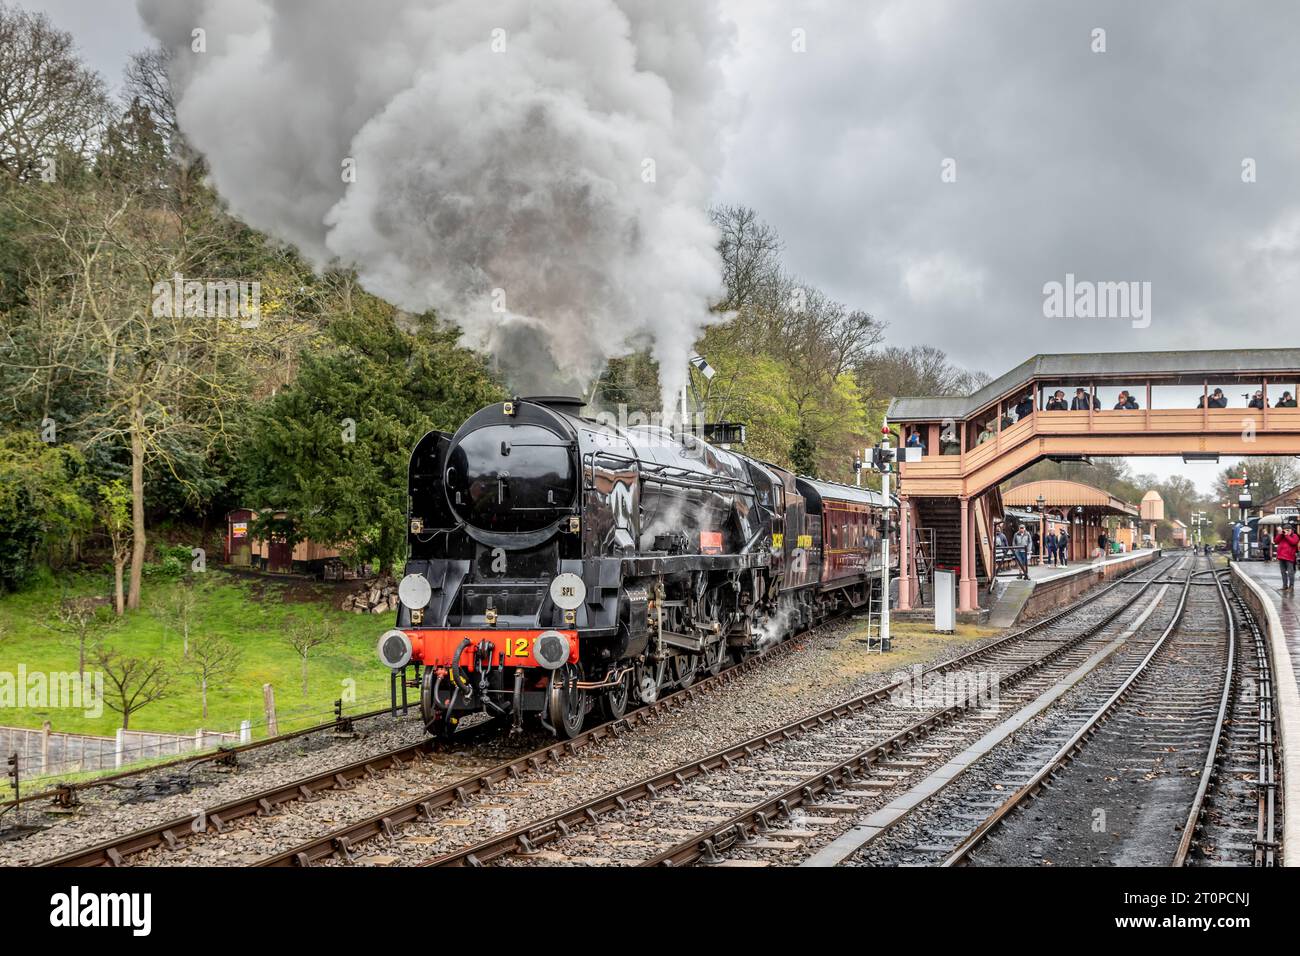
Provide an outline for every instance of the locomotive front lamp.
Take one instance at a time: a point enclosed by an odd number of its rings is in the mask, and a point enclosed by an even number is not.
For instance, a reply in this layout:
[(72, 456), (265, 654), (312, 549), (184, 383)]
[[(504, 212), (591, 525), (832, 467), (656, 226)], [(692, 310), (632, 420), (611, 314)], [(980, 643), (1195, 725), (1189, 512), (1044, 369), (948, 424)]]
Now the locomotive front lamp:
[(533, 656), (541, 667), (552, 671), (557, 669), (567, 662), (571, 650), (568, 638), (556, 630), (547, 630), (538, 635), (534, 640), (532, 648)]
[(404, 667), (411, 660), (412, 648), (410, 640), (401, 630), (391, 629), (380, 636), (377, 649), (379, 658), (384, 665), (394, 670)]

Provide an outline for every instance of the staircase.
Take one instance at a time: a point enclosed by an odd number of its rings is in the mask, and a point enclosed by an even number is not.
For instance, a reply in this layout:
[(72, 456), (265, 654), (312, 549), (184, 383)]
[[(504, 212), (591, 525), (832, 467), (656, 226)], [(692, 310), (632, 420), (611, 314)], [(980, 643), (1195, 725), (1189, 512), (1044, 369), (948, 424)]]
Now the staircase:
[(954, 498), (940, 498), (922, 497), (916, 499), (919, 530), (921, 537), (926, 538), (933, 534), (934, 552), (927, 556), (933, 568), (956, 570), (960, 568), (961, 554), (960, 502)]
[[(930, 567), (960, 571), (961, 558), (960, 501), (955, 498), (919, 497), (915, 499), (917, 507), (918, 537), (926, 543), (925, 558)], [(989, 567), (992, 561), (994, 542), (994, 523), (1002, 520), (1004, 512), (1000, 490), (995, 486), (971, 502), (975, 513), (976, 555), (975, 577), (986, 581), (990, 580)]]

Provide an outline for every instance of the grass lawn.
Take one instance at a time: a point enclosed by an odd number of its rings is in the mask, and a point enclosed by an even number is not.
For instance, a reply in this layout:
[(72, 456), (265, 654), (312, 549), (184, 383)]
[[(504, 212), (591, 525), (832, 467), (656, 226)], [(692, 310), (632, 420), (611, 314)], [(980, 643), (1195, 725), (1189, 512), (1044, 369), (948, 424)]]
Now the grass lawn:
[[(220, 635), (240, 649), (241, 657), (233, 676), (208, 689), (209, 718), (202, 720), (197, 679), (185, 674), (182, 636), (170, 608), (171, 597), (185, 585), (159, 576), (145, 579), (142, 609), (115, 620), (109, 607), (103, 617), (112, 623), (98, 631), (99, 641), (128, 656), (163, 659), (174, 674), (170, 694), (131, 715), (130, 729), (190, 733), (201, 727), (215, 731), (237, 731), (241, 720), (252, 720), (254, 737), (265, 734), (262, 685), (274, 685), (280, 732), (326, 720), (332, 714), (333, 700), (355, 694), (355, 703), (345, 705), (345, 713), (374, 709), (388, 699), (388, 674), (374, 656), (378, 635), (393, 624), (393, 614), (354, 614), (333, 609), (334, 588), (309, 582), (240, 577), (213, 569), (187, 575), (195, 596), (190, 627), (191, 642), (202, 634)], [(57, 578), (17, 594), (0, 595), (0, 672), (16, 673), (21, 663), (28, 673), (77, 672), (78, 653), (76, 638), (50, 628), (59, 626), (56, 611), (63, 598), (109, 594), (112, 585), (107, 574)], [(98, 718), (86, 717), (81, 709), (0, 706), (0, 725), (38, 728), (48, 719), (54, 731), (112, 735), (121, 724), (121, 715), (106, 705)], [(308, 656), (308, 694), (301, 693), (301, 659), (285, 637), (294, 629), (320, 627), (324, 620), (336, 624), (334, 642), (311, 649)], [(94, 670), (93, 657), (87, 654), (88, 670)], [(112, 688), (106, 680), (105, 693), (111, 700)]]
[(865, 673), (908, 669), (917, 664), (927, 665), (946, 648), (967, 643), (972, 644), (1001, 633), (998, 629), (969, 624), (957, 624), (954, 634), (937, 633), (929, 622), (910, 620), (891, 620), (891, 652), (883, 654), (869, 648), (865, 642), (867, 630), (865, 624), (845, 635), (837, 650), (846, 678)]

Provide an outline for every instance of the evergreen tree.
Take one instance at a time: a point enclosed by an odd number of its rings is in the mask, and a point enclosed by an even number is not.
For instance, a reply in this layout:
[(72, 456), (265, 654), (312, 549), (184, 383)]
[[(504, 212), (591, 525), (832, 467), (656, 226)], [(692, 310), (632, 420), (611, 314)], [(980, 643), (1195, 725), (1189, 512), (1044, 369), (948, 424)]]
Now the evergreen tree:
[(797, 474), (817, 478), (816, 455), (816, 449), (813, 439), (808, 433), (807, 429), (801, 426), (796, 435), (790, 451), (790, 459), (791, 467)]
[(275, 533), (293, 541), (307, 539), (338, 548), (356, 562), (378, 561), (386, 573), (401, 556), (405, 541), (407, 468), (412, 447), (430, 429), (454, 431), (474, 410), (504, 397), (504, 392), (490, 377), (481, 357), (457, 345), (459, 331), (425, 315), (399, 327), (398, 316), (388, 304), (365, 294), (353, 294), (353, 308), (331, 323), (329, 348), (303, 354), (301, 368), (293, 383), (259, 406), (247, 421), (236, 457), (244, 503), (261, 511), (259, 533)]

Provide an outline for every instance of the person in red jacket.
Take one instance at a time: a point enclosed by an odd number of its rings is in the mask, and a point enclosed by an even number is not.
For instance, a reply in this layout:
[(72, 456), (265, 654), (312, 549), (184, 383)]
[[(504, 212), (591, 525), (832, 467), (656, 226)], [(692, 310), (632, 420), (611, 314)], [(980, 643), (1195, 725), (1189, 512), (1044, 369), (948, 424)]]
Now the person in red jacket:
[(1300, 536), (1296, 532), (1295, 524), (1287, 523), (1281, 532), (1276, 535), (1273, 540), (1281, 570), (1282, 584), (1282, 590), (1294, 591), (1297, 551), (1300, 546)]

